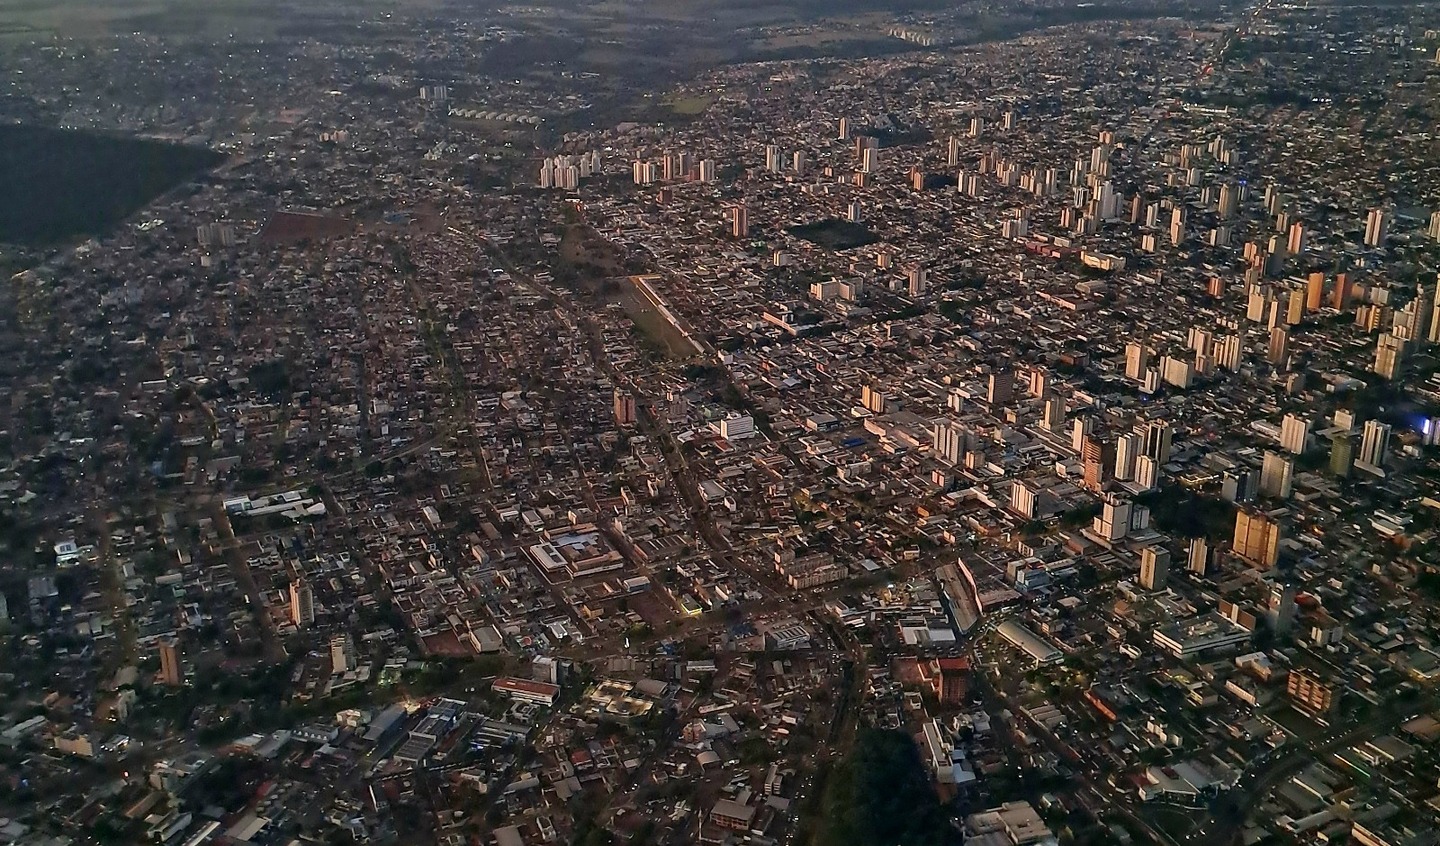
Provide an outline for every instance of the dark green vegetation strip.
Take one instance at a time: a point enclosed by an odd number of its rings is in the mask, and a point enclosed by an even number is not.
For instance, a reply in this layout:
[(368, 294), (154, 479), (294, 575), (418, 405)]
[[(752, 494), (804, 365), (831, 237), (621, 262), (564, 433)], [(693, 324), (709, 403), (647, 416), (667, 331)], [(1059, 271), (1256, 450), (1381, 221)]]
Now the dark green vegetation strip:
[(206, 149), (103, 134), (24, 126), (0, 126), (0, 242), (34, 245), (52, 244), (79, 236), (100, 234), (157, 196), (224, 160), (222, 155)]
[(788, 232), (794, 236), (811, 242), (832, 250), (845, 250), (874, 243), (880, 239), (863, 225), (840, 219), (829, 219), (791, 227)]
[(814, 842), (816, 846), (937, 846), (958, 841), (957, 832), (949, 823), (926, 774), (913, 739), (903, 731), (864, 729), (859, 734), (854, 748), (827, 781), (823, 806), (823, 824)]

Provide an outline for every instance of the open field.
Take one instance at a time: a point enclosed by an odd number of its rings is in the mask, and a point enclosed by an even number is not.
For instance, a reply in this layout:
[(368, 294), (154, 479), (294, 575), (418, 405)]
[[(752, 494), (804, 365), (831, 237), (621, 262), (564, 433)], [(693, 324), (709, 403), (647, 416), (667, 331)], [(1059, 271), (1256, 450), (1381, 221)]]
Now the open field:
[[(552, 32), (544, 27), (528, 31), (527, 37), (495, 44), (480, 60), (486, 70), (501, 73), (560, 59), (621, 72), (644, 73), (645, 69), (705, 66), (737, 58), (744, 49), (722, 36), (739, 28), (809, 20), (815, 16), (841, 13), (816, 0), (805, 0), (798, 5), (770, 0), (718, 8), (690, 0), (643, 0), (638, 4), (613, 0), (592, 4), (562, 0), (539, 0), (534, 7), (576, 13), (590, 21), (592, 37), (578, 39), (567, 32)], [(0, 0), (0, 42), (63, 38), (94, 39), (136, 32), (180, 40), (266, 39), (311, 35), (334, 41), (353, 42), (367, 30), (377, 12), (392, 12), (399, 5), (389, 0), (365, 0), (348, 4), (337, 2), (302, 3), (297, 0), (214, 0), (201, 4), (177, 0)], [(427, 16), (476, 18), (488, 15), (502, 4), (475, 4), (459, 0), (416, 0), (403, 4), (404, 13), (421, 19)], [(702, 20), (719, 28), (677, 40), (672, 33), (654, 34), (634, 26), (638, 18), (680, 24)], [(874, 3), (879, 0), (849, 0)]]
[(0, 126), (0, 242), (34, 245), (54, 244), (80, 236), (99, 234), (124, 219), (157, 196), (222, 162), (222, 155), (200, 148), (94, 133), (23, 126)]
[(163, 10), (163, 4), (157, 0), (138, 0), (132, 3), (115, 2), (111, 4), (50, 2), (43, 0), (0, 0), (0, 39), (47, 38), (53, 36), (81, 38), (102, 37), (124, 29), (127, 22), (137, 17)]
[(557, 248), (563, 273), (557, 273), (557, 278), (577, 289), (599, 295), (604, 301), (620, 306), (635, 325), (664, 355), (677, 360), (689, 359), (696, 351), (694, 347), (675, 326), (671, 325), (626, 272), (623, 254), (612, 244), (586, 226), (577, 224), (567, 227)]
[(671, 359), (680, 360), (691, 358), (696, 350), (675, 326), (671, 325), (640, 289), (628, 279), (623, 281), (612, 299), (622, 307), (633, 323)]
[(674, 113), (684, 116), (693, 116), (701, 114), (708, 109), (713, 102), (713, 98), (707, 96), (682, 95), (664, 100), (664, 104)]
[(952, 0), (901, 0), (895, 3), (888, 0), (736, 0), (718, 5), (706, 0), (603, 0), (586, 8), (592, 13), (607, 16), (621, 16), (631, 19), (671, 21), (710, 20), (737, 26), (762, 26), (829, 17), (841, 17), (868, 13), (947, 8)]
[(103, 3), (74, 0), (0, 0), (0, 38), (15, 39), (61, 37), (68, 38), (99, 38), (121, 33), (141, 31), (163, 34), (191, 33), (197, 35), (225, 34), (272, 35), (285, 18), (274, 14), (280, 4), (266, 0), (221, 0), (200, 6), (169, 0), (112, 0)]
[(264, 244), (292, 244), (304, 241), (316, 241), (348, 234), (352, 228), (351, 222), (342, 218), (306, 212), (278, 211), (269, 219), (260, 232), (259, 239)]
[[(307, 3), (296, 0), (209, 0), (203, 3), (173, 0), (0, 0), (0, 42), (48, 39), (54, 37), (88, 39), (138, 32), (178, 39), (270, 38), (326, 32), (354, 37), (357, 23), (371, 13), (393, 9), (397, 4), (388, 0), (362, 0), (358, 3), (327, 2)], [(476, 11), (462, 0), (413, 0), (403, 5), (412, 14)]]
[(780, 31), (750, 42), (750, 49), (760, 54), (807, 49), (817, 49), (835, 46), (841, 43), (868, 40), (875, 38), (874, 32), (867, 32), (843, 26), (816, 26)]

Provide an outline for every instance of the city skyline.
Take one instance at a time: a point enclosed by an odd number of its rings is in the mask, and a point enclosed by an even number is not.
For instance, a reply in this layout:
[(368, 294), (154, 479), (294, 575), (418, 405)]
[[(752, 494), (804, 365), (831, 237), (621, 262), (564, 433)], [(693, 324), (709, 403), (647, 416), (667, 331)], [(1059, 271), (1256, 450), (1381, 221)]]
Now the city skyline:
[(1429, 6), (1068, 4), (811, 4), (765, 7), (576, 3), (494, 7), (252, 4), (96, 6), (59, 1), (54, 10), (0, 9), (0, 197), (0, 539), (0, 842), (31, 846), (110, 842), (809, 846), (1312, 843), (1421, 844), (1440, 829), (1440, 692), (1440, 168), (1433, 135), (1440, 85), (1440, 10)]

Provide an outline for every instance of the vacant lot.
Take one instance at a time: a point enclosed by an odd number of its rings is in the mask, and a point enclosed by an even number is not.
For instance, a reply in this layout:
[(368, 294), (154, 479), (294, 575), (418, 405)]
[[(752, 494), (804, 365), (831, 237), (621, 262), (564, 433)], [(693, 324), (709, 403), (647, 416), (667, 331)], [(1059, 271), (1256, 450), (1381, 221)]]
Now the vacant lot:
[(281, 211), (275, 213), (266, 223), (259, 235), (261, 243), (286, 245), (306, 241), (317, 241), (349, 234), (352, 228), (351, 222), (345, 219), (321, 214), (303, 212)]
[(104, 232), (161, 194), (223, 161), (222, 155), (206, 149), (103, 134), (23, 126), (0, 126), (0, 242), (43, 246)]

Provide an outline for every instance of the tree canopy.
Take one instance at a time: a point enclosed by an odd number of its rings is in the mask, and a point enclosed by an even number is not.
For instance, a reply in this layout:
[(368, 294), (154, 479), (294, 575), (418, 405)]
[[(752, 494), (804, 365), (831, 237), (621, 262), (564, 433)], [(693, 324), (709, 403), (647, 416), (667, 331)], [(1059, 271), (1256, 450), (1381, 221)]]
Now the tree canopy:
[(865, 729), (859, 734), (854, 748), (827, 781), (823, 809), (824, 822), (815, 843), (819, 846), (938, 846), (958, 842), (957, 832), (950, 824), (929, 781), (913, 739), (903, 731)]

